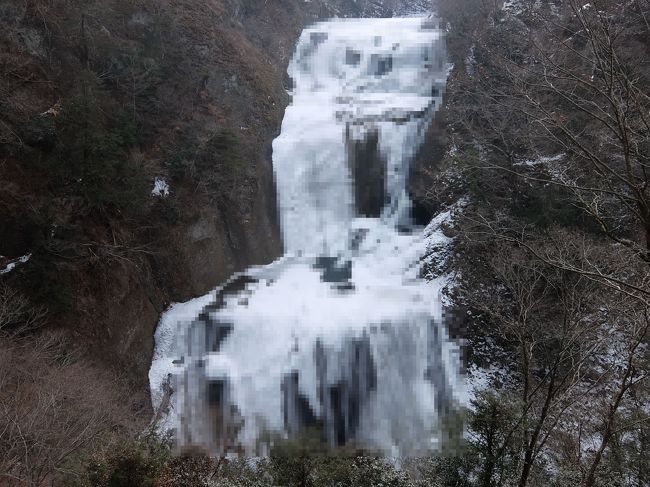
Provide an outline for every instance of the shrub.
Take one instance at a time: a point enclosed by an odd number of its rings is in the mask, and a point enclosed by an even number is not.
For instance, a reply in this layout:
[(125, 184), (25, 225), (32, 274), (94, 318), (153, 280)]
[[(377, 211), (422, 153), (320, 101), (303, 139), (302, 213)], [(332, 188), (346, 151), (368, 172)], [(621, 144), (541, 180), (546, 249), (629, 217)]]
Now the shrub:
[(171, 445), (168, 439), (159, 437), (153, 434), (149, 434), (138, 440), (125, 442), (117, 448), (110, 451), (94, 455), (90, 460), (87, 466), (87, 485), (94, 487), (153, 487), (157, 485), (157, 479), (171, 458)]
[(47, 480), (48, 486), (62, 470), (72, 472), (72, 456), (92, 449), (95, 443), (110, 443), (110, 437), (120, 431), (128, 431), (130, 423), (137, 421), (124, 398), (122, 386), (88, 362), (79, 359), (63, 335), (43, 332), (17, 335), (0, 334), (0, 446), (0, 484), (4, 486), (43, 485)]

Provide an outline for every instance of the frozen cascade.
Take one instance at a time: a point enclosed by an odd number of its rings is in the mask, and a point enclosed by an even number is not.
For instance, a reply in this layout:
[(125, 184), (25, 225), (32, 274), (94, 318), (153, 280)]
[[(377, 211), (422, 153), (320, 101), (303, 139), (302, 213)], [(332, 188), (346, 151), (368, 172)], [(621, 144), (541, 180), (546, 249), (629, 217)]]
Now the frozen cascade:
[(320, 428), (332, 446), (351, 442), (392, 455), (411, 455), (434, 449), (438, 443), (438, 421), (455, 405), (460, 389), (456, 349), (446, 336), (439, 297), (441, 282), (420, 279), (422, 259), (432, 245), (444, 246), (446, 239), (438, 229), (447, 215), (439, 215), (427, 228), (408, 231), (410, 204), (405, 187), (409, 165), (441, 98), (446, 82), (445, 52), (441, 32), (425, 17), (383, 19), (334, 20), (317, 24), (303, 31), (288, 70), (293, 81), (292, 102), (285, 112), (281, 133), (273, 145), (273, 161), (286, 255), (272, 264), (241, 273), (209, 295), (168, 309), (156, 330), (156, 349), (150, 373), (153, 406), (161, 412), (163, 427), (173, 429), (180, 445), (197, 444), (214, 451), (244, 451), (249, 454), (263, 454), (273, 434), (292, 435), (308, 427)]

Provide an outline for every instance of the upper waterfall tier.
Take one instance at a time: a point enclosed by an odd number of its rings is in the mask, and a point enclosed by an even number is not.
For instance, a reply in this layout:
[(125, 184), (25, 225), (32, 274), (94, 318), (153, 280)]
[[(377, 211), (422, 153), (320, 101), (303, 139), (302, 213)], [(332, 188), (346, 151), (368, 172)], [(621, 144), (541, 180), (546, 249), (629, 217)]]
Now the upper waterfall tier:
[(353, 144), (372, 134), (377, 138), (377, 154), (383, 192), (381, 215), (396, 223), (404, 220), (409, 204), (405, 191), (409, 166), (433, 112), (439, 106), (446, 81), (444, 46), (440, 33), (424, 18), (380, 19), (338, 20), (317, 24), (302, 33), (288, 71), (293, 81), (292, 102), (286, 111), (280, 136), (274, 141), (274, 165), (283, 235), (287, 252), (323, 255), (339, 255), (346, 251), (351, 221), (361, 213), (355, 185), (363, 185), (366, 181), (355, 180), (349, 155)]

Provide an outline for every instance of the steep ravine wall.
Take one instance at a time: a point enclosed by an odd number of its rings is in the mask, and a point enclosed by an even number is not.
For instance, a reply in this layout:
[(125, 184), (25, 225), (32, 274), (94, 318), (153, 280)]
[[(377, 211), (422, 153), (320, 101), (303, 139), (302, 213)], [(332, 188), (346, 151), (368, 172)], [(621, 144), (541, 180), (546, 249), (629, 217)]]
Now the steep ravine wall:
[[(48, 308), (47, 328), (63, 330), (89, 357), (132, 379), (138, 388), (145, 388), (156, 322), (167, 304), (207, 292), (236, 271), (273, 260), (282, 250), (278, 227), (271, 159), (271, 142), (278, 132), (287, 101), (285, 69), (299, 33), (307, 23), (332, 16), (392, 15), (426, 3), (417, 1), (325, 0), (306, 2), (299, 0), (127, 0), (54, 2), (34, 0), (22, 3), (0, 1), (0, 164), (0, 264), (30, 253), (32, 259), (0, 277), (0, 283), (27, 295), (34, 304)], [(75, 173), (77, 161), (83, 172), (96, 159), (98, 166), (97, 186), (90, 186)], [(156, 177), (167, 181), (170, 193), (162, 198), (150, 195)], [(130, 125), (112, 113), (114, 109), (137, 125), (137, 138), (124, 134)], [(118, 156), (107, 161), (107, 152), (115, 149)], [(74, 153), (70, 147), (83, 142), (83, 148)], [(110, 166), (111, 178), (101, 171)], [(96, 121), (87, 113), (98, 113)]]

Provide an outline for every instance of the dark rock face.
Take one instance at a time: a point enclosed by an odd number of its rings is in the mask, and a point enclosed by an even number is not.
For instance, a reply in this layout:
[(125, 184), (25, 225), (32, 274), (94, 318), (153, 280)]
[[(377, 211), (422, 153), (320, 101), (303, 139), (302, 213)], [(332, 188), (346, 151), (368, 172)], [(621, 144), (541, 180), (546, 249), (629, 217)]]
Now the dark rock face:
[(306, 397), (299, 392), (299, 374), (296, 372), (291, 372), (285, 377), (282, 384), (284, 420), (286, 429), (290, 434), (294, 435), (298, 433), (304, 428), (313, 428), (322, 426), (322, 422), (314, 413)]
[(332, 445), (343, 445), (348, 441), (353, 438), (358, 428), (361, 417), (361, 410), (370, 395), (377, 385), (376, 370), (369, 339), (366, 335), (357, 339), (351, 339), (339, 360), (339, 362), (347, 365), (347, 372), (336, 385), (327, 384), (326, 380), (328, 367), (337, 368), (341, 365), (328, 363), (327, 356), (322, 346), (317, 346), (315, 352), (316, 366), (320, 384), (319, 399), (322, 403), (323, 415), (323, 421), (327, 438)]
[(444, 112), (438, 112), (428, 129), (423, 144), (418, 151), (411, 166), (407, 186), (407, 190), (413, 202), (412, 221), (418, 225), (427, 225), (432, 217), (439, 209), (438, 199), (431, 196), (431, 188), (435, 186), (435, 177), (437, 168), (444, 155), (447, 143), (444, 128)]
[[(283, 382), (283, 397), (286, 429), (292, 435), (306, 428), (322, 428), (329, 443), (333, 446), (342, 446), (352, 439), (358, 429), (361, 416), (361, 411), (369, 396), (376, 387), (376, 372), (368, 336), (357, 339), (350, 339), (339, 359), (339, 363), (328, 363), (328, 357), (322, 345), (318, 343), (314, 351), (319, 384), (318, 397), (320, 408), (319, 417), (313, 411), (307, 399), (299, 390), (299, 377), (297, 372), (288, 373)], [(344, 364), (346, 372), (336, 384), (327, 384), (328, 367), (334, 369)]]
[(378, 217), (387, 201), (387, 196), (385, 187), (386, 181), (386, 164), (380, 153), (378, 143), (379, 139), (377, 131), (369, 131), (363, 140), (356, 140), (348, 138), (347, 144), (348, 148), (348, 160), (354, 180), (355, 202), (356, 210), (358, 215), (368, 217)]
[(340, 262), (337, 257), (326, 257), (322, 256), (317, 258), (313, 266), (313, 267), (322, 271), (321, 281), (336, 284), (340, 284), (348, 282), (351, 278), (352, 274), (352, 265), (351, 261)]

